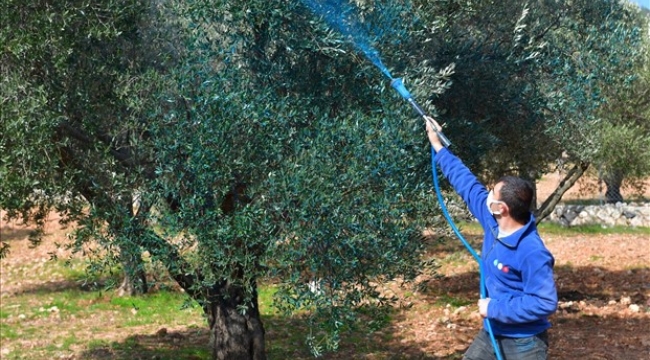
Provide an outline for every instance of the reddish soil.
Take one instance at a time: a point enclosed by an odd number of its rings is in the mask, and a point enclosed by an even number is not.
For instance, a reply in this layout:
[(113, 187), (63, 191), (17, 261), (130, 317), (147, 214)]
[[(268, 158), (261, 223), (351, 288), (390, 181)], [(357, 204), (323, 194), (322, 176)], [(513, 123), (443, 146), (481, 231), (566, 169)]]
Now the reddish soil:
[[(586, 359), (591, 360), (633, 360), (650, 359), (650, 236), (625, 234), (607, 235), (551, 235), (541, 234), (556, 260), (555, 276), (560, 303), (558, 312), (551, 318), (553, 326), (549, 332), (550, 350), (549, 359), (564, 360)], [(426, 279), (427, 289), (408, 303), (408, 310), (402, 311), (403, 318), (393, 329), (401, 332), (402, 351), (414, 359), (460, 359), (482, 324), (475, 303), (479, 295), (477, 267), (469, 254), (457, 259), (458, 241), (433, 246), (432, 251), (443, 264), (438, 272), (445, 276)], [(594, 200), (604, 197), (604, 187), (595, 178), (584, 178), (564, 195), (563, 200)], [(538, 197), (541, 201), (551, 194), (561, 179), (560, 174), (551, 174), (537, 184)], [(641, 190), (624, 187), (621, 193), (627, 198), (650, 198), (650, 179)], [(465, 299), (469, 305), (465, 307), (448, 306), (444, 307), (429, 305), (443, 303), (450, 299)], [(478, 249), (481, 234), (473, 234), (470, 238)]]
[[(556, 258), (556, 282), (560, 301), (559, 310), (551, 319), (553, 326), (549, 333), (551, 346), (550, 358), (563, 360), (584, 359), (637, 360), (650, 359), (650, 238), (646, 236), (624, 235), (592, 235), (562, 236), (542, 234), (549, 248)], [(408, 343), (410, 348), (404, 348), (404, 353), (413, 352), (444, 359), (459, 359), (482, 324), (474, 303), (478, 297), (478, 281), (477, 268), (468, 254), (451, 262), (444, 260), (448, 256), (455, 256), (447, 244), (433, 251), (442, 258), (445, 265), (440, 270), (446, 276), (429, 280), (427, 290), (411, 302), (408, 311), (402, 311), (403, 319), (395, 326), (402, 331), (402, 339)], [(469, 305), (465, 307), (433, 307), (429, 304), (443, 304), (451, 299), (465, 299)], [(477, 235), (473, 241), (480, 241)]]

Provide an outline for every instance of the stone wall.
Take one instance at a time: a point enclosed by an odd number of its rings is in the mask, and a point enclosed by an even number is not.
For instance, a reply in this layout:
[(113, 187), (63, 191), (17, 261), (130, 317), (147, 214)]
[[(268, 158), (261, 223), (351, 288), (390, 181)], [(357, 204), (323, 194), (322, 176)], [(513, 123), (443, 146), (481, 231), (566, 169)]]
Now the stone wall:
[(650, 203), (624, 203), (620, 202), (615, 204), (595, 205), (557, 205), (552, 214), (544, 220), (561, 224), (565, 226), (574, 226), (592, 224), (599, 224), (605, 226), (618, 226), (645, 227), (650, 227)]
[[(569, 205), (561, 204), (557, 205), (552, 214), (543, 220), (543, 222), (552, 222), (560, 224), (564, 226), (573, 226), (597, 224), (609, 227), (613, 226), (650, 227), (650, 202), (636, 203), (624, 203), (620, 202), (615, 204), (593, 205)], [(449, 198), (446, 204), (450, 213), (454, 219), (466, 221), (476, 221), (463, 202), (456, 198)]]

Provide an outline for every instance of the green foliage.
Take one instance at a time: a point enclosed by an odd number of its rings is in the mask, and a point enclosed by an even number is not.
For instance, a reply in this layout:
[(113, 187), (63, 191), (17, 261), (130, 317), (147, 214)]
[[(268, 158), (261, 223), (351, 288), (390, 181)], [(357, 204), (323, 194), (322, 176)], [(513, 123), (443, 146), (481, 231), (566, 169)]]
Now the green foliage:
[(641, 39), (636, 46), (638, 54), (630, 59), (632, 66), (631, 70), (627, 72), (624, 86), (610, 86), (607, 90), (608, 102), (598, 114), (607, 122), (594, 130), (599, 144), (594, 162), (598, 165), (598, 170), (608, 178), (616, 174), (619, 185), (623, 179), (633, 182), (642, 179), (650, 173), (650, 145), (647, 140), (650, 135), (650, 64), (650, 52), (649, 21), (647, 17), (643, 19), (637, 19)]
[(565, 10), (573, 12), (578, 10), (580, 14), (559, 18), (557, 30), (552, 32), (554, 48), (550, 48), (550, 61), (546, 64), (552, 71), (548, 72), (549, 77), (546, 82), (552, 101), (549, 106), (557, 114), (549, 130), (571, 157), (593, 161), (599, 144), (596, 130), (601, 127), (604, 120), (599, 112), (601, 106), (611, 100), (609, 89), (628, 87), (634, 64), (640, 54), (641, 32), (637, 14), (622, 3), (611, 1), (577, 2)]
[(623, 173), (625, 177), (632, 178), (642, 178), (650, 173), (650, 138), (647, 130), (640, 126), (621, 124), (604, 123), (599, 129), (599, 133), (601, 137), (599, 142), (600, 146), (595, 157), (595, 162), (601, 165), (599, 170), (610, 173)]
[[(130, 75), (147, 65), (140, 52), (142, 44), (138, 26), (150, 7), (147, 1), (126, 0), (95, 3), (80, 1), (24, 4), (17, 1), (2, 2), (3, 20), (2, 43), (7, 44), (0, 55), (3, 63), (2, 104), (2, 138), (0, 145), (3, 151), (0, 173), (3, 179), (0, 189), (0, 205), (7, 210), (9, 217), (19, 217), (42, 226), (46, 213), (54, 208), (63, 214), (65, 221), (80, 220), (92, 226), (79, 233), (81, 243), (97, 233), (99, 224), (112, 218), (118, 210), (117, 202), (128, 200), (140, 178), (133, 165), (139, 161), (132, 151), (141, 129), (121, 92)], [(84, 208), (91, 204), (90, 217)]]
[[(428, 153), (417, 123), (399, 116), (393, 100), (381, 96), (383, 88), (366, 82), (377, 73), (363, 62), (354, 65), (347, 58), (323, 56), (318, 43), (330, 41), (344, 49), (350, 45), (329, 39), (308, 41), (298, 34), (324, 31), (306, 15), (306, 9), (292, 10), (295, 5), (268, 3), (262, 8), (289, 7), (284, 11), (272, 11), (264, 17), (254, 11), (239, 10), (233, 4), (228, 14), (213, 10), (210, 19), (221, 19), (231, 31), (231, 38), (218, 33), (219, 26), (197, 26), (177, 34), (189, 50), (165, 79), (171, 85), (159, 88), (161, 121), (150, 120), (156, 177), (144, 191), (144, 202), (159, 204), (156, 219), (166, 237), (179, 236), (179, 248), (196, 267), (190, 271), (204, 280), (195, 286), (208, 288), (222, 282), (247, 289), (246, 295), (253, 296), (255, 279), (265, 276), (278, 279), (277, 306), (290, 312), (310, 310), (316, 326), (327, 330), (324, 337), (313, 342), (326, 344), (324, 350), (335, 350), (341, 325), (354, 320), (354, 308), (369, 298), (387, 305), (390, 299), (382, 298), (376, 289), (377, 283), (399, 277), (410, 279), (418, 274), (420, 239), (418, 235), (432, 208), (426, 158), (421, 156)], [(185, 3), (178, 12), (197, 25), (206, 15), (202, 4)], [(310, 291), (309, 283), (316, 283), (319, 291)], [(249, 31), (259, 31), (256, 37), (247, 36)], [(340, 72), (342, 63), (351, 73)], [(200, 42), (209, 37), (210, 44)]]
[(486, 181), (493, 181), (507, 172), (534, 179), (545, 169), (543, 165), (556, 155), (556, 150), (544, 132), (547, 120), (541, 110), (545, 105), (546, 99), (539, 81), (540, 71), (539, 64), (546, 42), (539, 34), (545, 19), (537, 4), (526, 5), (516, 1), (449, 3), (449, 11), (431, 11), (434, 17), (428, 22), (448, 24), (449, 29), (441, 30), (428, 45), (428, 53), (436, 54), (439, 63), (454, 62), (456, 74), (451, 78), (453, 84), (449, 91), (433, 99), (441, 110), (441, 115), (449, 124), (447, 132), (452, 139), (456, 139), (454, 149), (475, 172), (483, 176)]

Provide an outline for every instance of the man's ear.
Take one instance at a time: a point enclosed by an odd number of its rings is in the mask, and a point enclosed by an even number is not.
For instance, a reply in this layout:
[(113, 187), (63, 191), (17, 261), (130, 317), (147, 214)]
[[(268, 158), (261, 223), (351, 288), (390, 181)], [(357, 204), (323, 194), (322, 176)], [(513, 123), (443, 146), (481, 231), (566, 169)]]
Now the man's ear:
[(498, 205), (500, 207), (501, 215), (508, 215), (509, 217), (509, 209), (507, 205), (508, 204), (502, 203), (504, 202), (499, 202)]

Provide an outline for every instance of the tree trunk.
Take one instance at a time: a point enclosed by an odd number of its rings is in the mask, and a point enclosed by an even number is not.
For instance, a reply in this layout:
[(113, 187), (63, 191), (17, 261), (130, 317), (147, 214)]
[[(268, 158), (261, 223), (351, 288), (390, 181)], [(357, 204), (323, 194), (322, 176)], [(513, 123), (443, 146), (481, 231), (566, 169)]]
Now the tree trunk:
[(577, 164), (571, 169), (569, 171), (554, 191), (535, 212), (536, 222), (538, 224), (551, 213), (557, 204), (561, 199), (564, 193), (570, 189), (586, 171), (590, 164), (588, 163), (582, 162)]
[(144, 263), (142, 259), (142, 249), (141, 245), (147, 233), (145, 224), (145, 220), (152, 205), (146, 204), (141, 204), (139, 193), (135, 192), (128, 197), (125, 197), (122, 202), (123, 207), (129, 216), (127, 227), (119, 218), (113, 220), (115, 224), (118, 224), (122, 226), (115, 226), (116, 241), (120, 250), (120, 261), (123, 268), (124, 278), (118, 292), (121, 297), (126, 294), (132, 296), (144, 294), (148, 292), (148, 286), (146, 273)]
[(623, 201), (623, 197), (621, 193), (621, 189), (623, 177), (617, 170), (613, 172), (607, 173), (603, 176), (603, 180), (606, 185), (606, 190), (605, 197), (607, 203), (615, 203)]
[(260, 318), (256, 291), (253, 295), (252, 303), (248, 305), (245, 311), (241, 311), (238, 307), (244, 305), (243, 289), (228, 285), (222, 288), (220, 300), (216, 300), (206, 305), (205, 310), (209, 319), (211, 337), (210, 342), (214, 360), (265, 360), (264, 328)]
[(139, 253), (129, 253), (122, 251), (121, 258), (121, 262), (123, 269), (124, 278), (118, 290), (118, 296), (123, 296), (125, 295), (132, 296), (144, 294), (148, 292), (148, 285), (143, 262)]
[(115, 240), (120, 252), (120, 260), (123, 270), (124, 278), (118, 290), (119, 296), (127, 295), (132, 296), (144, 294), (148, 292), (148, 286), (145, 268), (142, 258), (142, 249), (140, 245), (145, 232), (139, 218), (132, 213), (129, 225), (124, 227), (114, 227)]
[[(193, 298), (203, 305), (203, 309), (208, 318), (211, 336), (210, 343), (213, 359), (220, 360), (266, 360), (265, 347), (265, 334), (259, 311), (257, 291), (253, 291), (249, 304), (245, 303), (244, 288), (224, 284), (218, 284), (209, 288), (197, 285), (205, 280), (201, 274), (194, 271), (192, 266), (178, 252), (176, 248), (152, 231), (148, 231), (149, 249), (154, 259), (162, 261), (171, 275), (184, 290)], [(256, 284), (253, 280), (248, 286), (256, 290)], [(240, 312), (239, 305), (246, 312)]]

